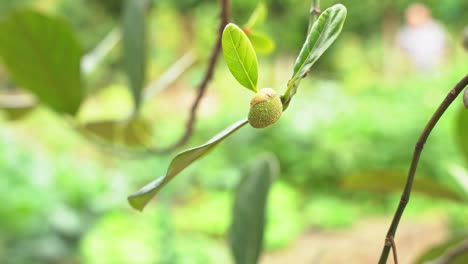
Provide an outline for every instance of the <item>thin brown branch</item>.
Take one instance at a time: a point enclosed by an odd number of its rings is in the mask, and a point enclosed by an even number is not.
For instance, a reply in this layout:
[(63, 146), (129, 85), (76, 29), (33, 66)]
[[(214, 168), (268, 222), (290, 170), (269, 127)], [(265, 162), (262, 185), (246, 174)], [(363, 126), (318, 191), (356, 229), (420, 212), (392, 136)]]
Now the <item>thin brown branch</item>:
[[(184, 132), (177, 141), (170, 145), (165, 147), (156, 147), (152, 146), (137, 150), (124, 147), (107, 144), (93, 140), (93, 142), (99, 145), (102, 150), (127, 158), (141, 158), (156, 154), (164, 154), (169, 153), (186, 144), (191, 137), (192, 136), (197, 116), (197, 111), (201, 101), (206, 92), (208, 85), (214, 74), (221, 50), (222, 33), (225, 27), (229, 23), (230, 17), (230, 0), (219, 0), (220, 12), (219, 16), (220, 20), (217, 35), (217, 39), (213, 47), (203, 78), (197, 87), (197, 94), (191, 106), (188, 119), (187, 119)], [(72, 127), (79, 129), (80, 125), (71, 121)]]
[(220, 0), (220, 20), (218, 30), (217, 39), (212, 52), (207, 69), (203, 78), (198, 87), (198, 93), (192, 105), (187, 123), (185, 132), (179, 141), (168, 147), (163, 152), (170, 152), (183, 145), (189, 140), (193, 132), (194, 127), (196, 120), (197, 110), (204, 95), (206, 91), (208, 84), (212, 78), (221, 50), (221, 46), (222, 34), (225, 27), (229, 22), (230, 16), (230, 0)]
[[(413, 183), (415, 174), (423, 148), (431, 132), (443, 114), (455, 99), (468, 84), (468, 75), (465, 75), (448, 94), (433, 115), (422, 132), (415, 146), (414, 152), (407, 179), (400, 201), (386, 236), (385, 242), (394, 238), (400, 220), (406, 206), (409, 201)], [(385, 243), (379, 262), (379, 264), (386, 264), (391, 247), (388, 243)]]
[(394, 240), (393, 237), (391, 237), (386, 240), (386, 245), (391, 247), (393, 255), (394, 263), (397, 264), (398, 264), (398, 259), (396, 245)]

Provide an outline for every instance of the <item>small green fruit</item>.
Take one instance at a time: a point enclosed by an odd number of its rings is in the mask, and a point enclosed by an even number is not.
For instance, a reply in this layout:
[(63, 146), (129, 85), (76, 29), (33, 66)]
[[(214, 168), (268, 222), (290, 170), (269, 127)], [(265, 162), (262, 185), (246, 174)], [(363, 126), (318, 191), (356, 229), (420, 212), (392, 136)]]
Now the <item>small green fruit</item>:
[(279, 96), (273, 89), (269, 88), (262, 88), (252, 99), (250, 103), (251, 107), (249, 112), (248, 119), (250, 125), (255, 128), (263, 128), (271, 125), (275, 123), (281, 116), (283, 110), (283, 106), (281, 100)]

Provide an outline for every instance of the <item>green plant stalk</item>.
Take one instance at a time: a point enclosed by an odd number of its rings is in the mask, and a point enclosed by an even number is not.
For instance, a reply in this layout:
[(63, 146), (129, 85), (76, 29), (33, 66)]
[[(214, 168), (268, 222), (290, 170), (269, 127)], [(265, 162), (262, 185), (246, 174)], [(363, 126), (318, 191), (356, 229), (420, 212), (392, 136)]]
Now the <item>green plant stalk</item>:
[(309, 16), (308, 30), (307, 35), (309, 35), (310, 31), (312, 28), (313, 24), (318, 16), (319, 16), (321, 12), (320, 9), (320, 0), (312, 0), (311, 9), (310, 7)]
[(379, 264), (386, 264), (392, 245), (399, 222), (406, 206), (408, 204), (416, 171), (421, 154), (428, 137), (440, 118), (455, 99), (468, 84), (468, 75), (465, 75), (448, 94), (433, 115), (426, 125), (419, 138), (415, 146), (414, 152), (405, 186), (398, 206), (386, 236), (384, 245), (379, 262)]
[(295, 82), (292, 80), (291, 79), (288, 83), (287, 88), (283, 95), (282, 94), (281, 98), (283, 105), (283, 112), (287, 109), (292, 98), (291, 92)]

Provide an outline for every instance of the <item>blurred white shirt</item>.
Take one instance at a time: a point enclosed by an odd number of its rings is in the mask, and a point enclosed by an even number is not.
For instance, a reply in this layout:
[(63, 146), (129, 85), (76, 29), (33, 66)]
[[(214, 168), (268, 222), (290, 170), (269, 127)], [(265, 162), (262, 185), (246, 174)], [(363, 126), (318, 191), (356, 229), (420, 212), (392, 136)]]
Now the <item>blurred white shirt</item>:
[(447, 44), (446, 33), (441, 25), (434, 21), (429, 21), (427, 23), (413, 27), (405, 26), (400, 32), (398, 38), (398, 44), (403, 50), (417, 69), (418, 71), (425, 72), (432, 72), (436, 70), (438, 65), (442, 62), (446, 52)]

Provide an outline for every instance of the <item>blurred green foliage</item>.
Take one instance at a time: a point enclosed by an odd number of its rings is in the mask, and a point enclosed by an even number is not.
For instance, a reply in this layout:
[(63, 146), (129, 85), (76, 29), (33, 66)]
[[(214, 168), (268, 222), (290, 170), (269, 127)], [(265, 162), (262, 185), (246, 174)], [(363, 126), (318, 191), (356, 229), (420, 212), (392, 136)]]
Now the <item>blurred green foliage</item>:
[[(268, 251), (287, 247), (311, 227), (322, 229), (348, 228), (361, 219), (373, 215), (389, 215), (398, 201), (398, 194), (374, 193), (362, 190), (349, 190), (342, 187), (343, 180), (354, 173), (373, 170), (406, 170), (418, 135), (437, 105), (457, 80), (466, 73), (467, 55), (454, 46), (451, 57), (441, 71), (431, 76), (387, 74), (383, 57), (386, 52), (382, 38), (385, 18), (399, 26), (409, 1), (347, 1), (348, 19), (342, 37), (318, 65), (319, 69), (304, 80), (294, 102), (278, 123), (264, 130), (243, 129), (202, 161), (185, 171), (142, 216), (129, 210), (124, 196), (136, 187), (165, 173), (170, 156), (161, 156), (135, 161), (122, 159), (110, 152), (100, 152), (100, 148), (81, 137), (64, 121), (41, 107), (14, 124), (2, 118), (0, 133), (0, 198), (4, 202), (0, 208), (0, 262), (8, 264), (37, 263), (123, 263), (168, 263), (168, 259), (176, 263), (229, 263), (230, 259), (224, 236), (229, 224), (233, 190), (241, 178), (240, 169), (247, 165), (247, 158), (266, 151), (275, 153), (281, 163), (281, 178), (272, 188), (269, 200), (265, 246)], [(188, 49), (195, 48), (199, 57), (205, 59), (213, 42), (217, 16), (216, 1), (182, 1), (161, 0), (153, 1), (149, 24), (148, 77), (155, 78)], [(285, 88), (293, 64), (288, 56), (296, 56), (305, 37), (310, 1), (286, 0), (265, 0), (270, 15), (260, 29), (275, 38), (278, 49), (271, 57), (259, 57), (261, 83), (281, 90)], [(86, 52), (92, 50), (105, 34), (119, 23), (120, 1), (62, 0), (1, 0), (0, 19), (16, 5), (33, 5), (65, 17), (74, 27)], [(246, 116), (250, 94), (239, 87), (221, 63), (204, 101), (209, 107), (201, 110), (195, 136), (189, 145), (193, 146), (205, 141), (233, 121)], [(112, 117), (125, 118), (131, 110), (131, 98), (126, 90), (117, 46), (89, 82), (91, 92), (101, 88), (104, 92), (86, 103), (79, 117), (86, 121)], [(442, 119), (426, 145), (417, 176), (451, 188), (457, 188), (447, 169), (447, 163), (466, 164), (455, 135), (457, 112), (461, 106), (455, 104)], [(172, 88), (154, 99), (155, 105), (141, 110), (153, 125), (153, 142), (161, 146), (172, 141), (181, 133), (185, 112), (173, 110), (189, 104), (184, 94), (190, 94), (202, 75), (204, 65), (199, 64)], [(465, 231), (468, 224), (467, 205), (421, 197), (416, 194), (409, 205), (408, 215), (416, 218), (421, 211), (434, 210), (447, 216), (452, 233)], [(437, 1), (423, 1), (429, 4), (434, 14), (457, 39), (466, 20), (467, 1), (457, 0)], [(245, 23), (257, 1), (233, 1), (233, 20), (240, 24)], [(0, 84), (8, 83), (6, 73), (0, 68)], [(323, 7), (339, 1), (321, 0)]]

